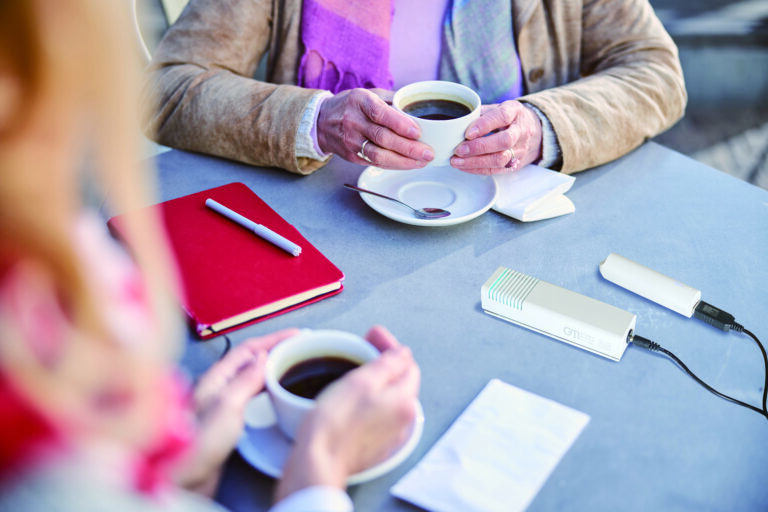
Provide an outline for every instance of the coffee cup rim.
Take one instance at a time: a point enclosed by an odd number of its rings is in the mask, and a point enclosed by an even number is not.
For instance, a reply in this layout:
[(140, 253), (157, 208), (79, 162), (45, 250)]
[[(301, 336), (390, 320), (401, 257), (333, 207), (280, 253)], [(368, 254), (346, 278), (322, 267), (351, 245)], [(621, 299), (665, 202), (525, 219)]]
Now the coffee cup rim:
[[(424, 95), (432, 95), (431, 97), (427, 96), (412, 101), (417, 101), (423, 99), (444, 99), (465, 102), (470, 101), (472, 104), (466, 105), (471, 111), (463, 116), (452, 119), (447, 121), (460, 120), (472, 115), (478, 109), (482, 106), (482, 101), (477, 92), (465, 85), (455, 82), (436, 80), (428, 80), (415, 82), (403, 86), (395, 92), (392, 102), (393, 107), (400, 112), (407, 116), (425, 123), (445, 123), (447, 120), (434, 120), (419, 118), (404, 111), (401, 105), (402, 100), (419, 94)], [(471, 97), (471, 100), (458, 94), (452, 94), (451, 91), (434, 91), (429, 89), (430, 87), (443, 88), (452, 88), (462, 92)], [(411, 92), (412, 89), (418, 89), (415, 91)], [(423, 92), (418, 90), (423, 89)]]
[[(306, 329), (296, 335), (281, 342), (270, 351), (265, 367), (265, 386), (268, 392), (278, 396), (282, 399), (303, 408), (308, 408), (314, 404), (314, 400), (296, 395), (287, 390), (278, 382), (288, 369), (302, 361), (316, 357), (342, 357), (363, 364), (372, 360), (380, 355), (379, 351), (369, 342), (360, 336), (344, 331), (327, 329), (321, 330), (312, 330)], [(288, 351), (306, 349), (301, 356), (289, 357), (285, 355)], [(278, 360), (279, 357), (287, 357), (286, 361)]]

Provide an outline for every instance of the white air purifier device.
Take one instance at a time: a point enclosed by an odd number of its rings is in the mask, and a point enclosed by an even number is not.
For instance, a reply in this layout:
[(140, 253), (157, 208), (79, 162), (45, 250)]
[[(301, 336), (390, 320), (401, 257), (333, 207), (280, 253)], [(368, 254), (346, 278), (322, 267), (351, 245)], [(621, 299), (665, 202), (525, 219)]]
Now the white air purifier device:
[(635, 315), (616, 307), (505, 267), (499, 267), (481, 288), (481, 303), (485, 312), (497, 317), (615, 361), (620, 360), (630, 340), (636, 321)]

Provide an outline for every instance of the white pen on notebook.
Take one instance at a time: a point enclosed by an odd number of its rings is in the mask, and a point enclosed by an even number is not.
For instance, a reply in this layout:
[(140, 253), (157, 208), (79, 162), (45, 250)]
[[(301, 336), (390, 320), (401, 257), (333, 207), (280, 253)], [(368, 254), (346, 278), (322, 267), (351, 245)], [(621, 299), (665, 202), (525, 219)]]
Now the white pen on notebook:
[(266, 227), (251, 220), (232, 210), (210, 198), (207, 198), (205, 204), (210, 208), (237, 223), (252, 231), (257, 235), (294, 256), (300, 255), (301, 251), (301, 247)]

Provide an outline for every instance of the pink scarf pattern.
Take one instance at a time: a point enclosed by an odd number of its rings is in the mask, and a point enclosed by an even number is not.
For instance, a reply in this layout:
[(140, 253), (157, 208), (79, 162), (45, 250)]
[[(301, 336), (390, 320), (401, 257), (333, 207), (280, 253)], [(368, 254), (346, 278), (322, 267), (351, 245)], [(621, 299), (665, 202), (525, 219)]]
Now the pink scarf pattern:
[(391, 0), (386, 2), (359, 0), (305, 0), (303, 6), (301, 36), (306, 50), (300, 62), (298, 74), (298, 84), (303, 87), (328, 90), (334, 93), (357, 87), (393, 89), (393, 81), (389, 68), (389, 38), (394, 6)]

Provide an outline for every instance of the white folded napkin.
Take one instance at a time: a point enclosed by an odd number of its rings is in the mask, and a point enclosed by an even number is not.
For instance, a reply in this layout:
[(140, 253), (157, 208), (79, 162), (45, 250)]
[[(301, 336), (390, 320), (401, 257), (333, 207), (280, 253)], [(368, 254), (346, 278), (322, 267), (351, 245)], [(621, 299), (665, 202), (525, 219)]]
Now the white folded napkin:
[(570, 189), (576, 178), (532, 164), (517, 171), (502, 175), (495, 176), (499, 189), (498, 197), (492, 209), (522, 221), (532, 221), (545, 219), (575, 212), (575, 205), (563, 194)]
[(493, 378), (419, 463), (392, 487), (391, 494), (433, 512), (474, 511), (512, 512), (524, 510), (528, 506), (553, 470), (589, 421), (589, 415), (502, 382)]

